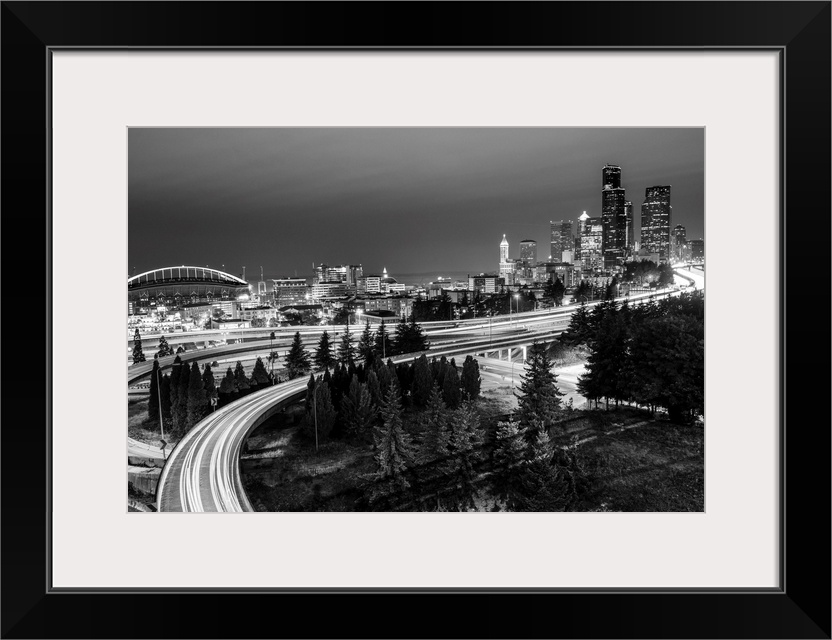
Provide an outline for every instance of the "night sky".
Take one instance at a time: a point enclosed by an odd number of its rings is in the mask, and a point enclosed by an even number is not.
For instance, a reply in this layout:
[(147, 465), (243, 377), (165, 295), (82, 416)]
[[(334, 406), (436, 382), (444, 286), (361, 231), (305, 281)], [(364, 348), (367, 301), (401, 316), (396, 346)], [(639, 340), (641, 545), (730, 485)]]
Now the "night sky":
[(265, 129), (131, 128), (129, 134), (129, 275), (170, 265), (208, 265), (240, 276), (244, 264), (248, 281), (258, 281), (261, 264), (267, 278), (288, 275), (311, 276), (312, 263), (363, 264), (365, 274), (380, 272), (384, 268), (405, 283), (445, 275), (496, 271), (502, 234), (510, 241), (510, 257), (517, 258), (521, 239), (537, 240), (539, 260), (548, 258), (549, 220), (577, 219), (585, 209), (590, 216), (600, 216), (602, 167), (606, 163), (620, 165), (627, 199), (633, 202), (636, 234), (646, 186), (672, 184), (673, 225), (686, 225), (688, 238), (704, 238), (704, 129), (619, 128), (269, 128)]

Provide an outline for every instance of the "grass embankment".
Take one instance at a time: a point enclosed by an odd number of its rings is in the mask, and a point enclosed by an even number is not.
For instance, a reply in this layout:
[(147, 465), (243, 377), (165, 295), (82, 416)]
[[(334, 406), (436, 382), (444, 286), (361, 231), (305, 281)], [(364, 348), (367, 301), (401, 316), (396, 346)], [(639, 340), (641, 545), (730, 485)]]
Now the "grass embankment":
[[(149, 422), (148, 417), (148, 399), (145, 398), (137, 400), (128, 400), (128, 437), (159, 448), (161, 435), (158, 426), (158, 421), (154, 422)], [(166, 438), (169, 444), (174, 444), (170, 437)]]
[[(624, 407), (616, 411), (575, 411), (568, 415), (558, 428), (552, 430), (553, 445), (561, 446), (577, 443), (578, 458), (586, 474), (587, 488), (572, 511), (702, 511), (704, 507), (704, 429), (702, 425), (685, 426), (650, 417), (648, 413)], [(298, 434), (303, 412), (293, 409), (273, 418), (255, 431), (249, 441), (249, 451), (241, 460), (242, 477), (248, 495), (257, 511), (355, 511), (362, 504), (363, 480), (377, 469), (370, 447), (335, 441), (322, 445), (316, 454), (314, 446)], [(483, 427), (488, 433), (502, 416), (504, 405), (497, 398), (482, 398), (477, 405)], [(482, 486), (476, 501), (480, 510), (494, 510), (499, 503), (491, 494), (488, 473), (484, 473)], [(413, 414), (405, 412), (405, 427), (414, 436), (418, 435)], [(487, 469), (490, 452), (483, 452)]]

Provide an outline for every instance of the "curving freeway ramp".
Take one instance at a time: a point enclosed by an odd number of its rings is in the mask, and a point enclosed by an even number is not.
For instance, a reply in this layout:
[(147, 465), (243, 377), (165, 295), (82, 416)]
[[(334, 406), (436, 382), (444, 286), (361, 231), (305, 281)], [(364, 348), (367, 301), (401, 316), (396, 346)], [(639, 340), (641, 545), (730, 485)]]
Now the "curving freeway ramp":
[(308, 379), (304, 377), (281, 384), (245, 397), (216, 411), (193, 428), (172, 451), (160, 477), (157, 492), (157, 511), (190, 512), (235, 512), (254, 511), (242, 487), (239, 465), (239, 458), (243, 444), (249, 432), (287, 404), (293, 402), (304, 395)]
[[(157, 490), (157, 510), (161, 512), (241, 512), (254, 511), (245, 493), (240, 474), (239, 458), (244, 442), (251, 431), (285, 406), (302, 398), (305, 393), (308, 377), (301, 377), (249, 395), (216, 411), (195, 426), (178, 444), (170, 454), (160, 477)], [(532, 321), (525, 317), (522, 324), (514, 325), (509, 335), (471, 338), (467, 335), (460, 335), (455, 343), (434, 347), (425, 354), (429, 356), (457, 356), (480, 353), (529, 344), (535, 339), (549, 340), (560, 334), (565, 327), (563, 322), (553, 323), (551, 318)], [(417, 353), (392, 358), (394, 362), (409, 360), (421, 355)], [(662, 295), (675, 295), (679, 292), (667, 292)]]

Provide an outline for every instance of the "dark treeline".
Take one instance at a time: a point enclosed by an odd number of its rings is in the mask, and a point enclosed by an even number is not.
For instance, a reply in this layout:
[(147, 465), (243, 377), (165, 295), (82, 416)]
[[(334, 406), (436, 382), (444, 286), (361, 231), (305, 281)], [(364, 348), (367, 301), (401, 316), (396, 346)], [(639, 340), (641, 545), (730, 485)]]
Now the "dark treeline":
[(365, 324), (363, 331), (357, 340), (347, 325), (337, 345), (333, 344), (327, 331), (323, 331), (313, 355), (306, 348), (298, 331), (295, 335), (287, 355), (285, 364), (289, 380), (308, 375), (314, 370), (332, 369), (337, 364), (348, 367), (360, 363), (369, 367), (378, 359), (384, 360), (388, 357), (429, 350), (429, 342), (421, 327), (416, 321), (415, 316), (411, 315), (410, 321), (403, 318), (397, 323), (392, 334), (383, 320), (373, 332), (369, 320)]
[(403, 495), (410, 497), (417, 467), (443, 459), (440, 465), (444, 484), (473, 482), (473, 457), (481, 442), (478, 432), (479, 420), (472, 406), (480, 394), (481, 383), (478, 362), (468, 355), (460, 368), (454, 359), (436, 358), (429, 360), (424, 354), (412, 362), (395, 364), (376, 357), (369, 365), (337, 363), (331, 373), (328, 368), (320, 376), (310, 375), (304, 402), (305, 414), (300, 433), (309, 442), (319, 446), (331, 440), (345, 440), (355, 445), (372, 447), (378, 471), (364, 480), (365, 503), (368, 508), (390, 507), (390, 503), (400, 501)]
[(475, 405), (481, 385), (478, 362), (469, 355), (460, 368), (453, 359), (420, 357), (411, 363), (384, 363), (378, 358), (368, 367), (337, 364), (334, 372), (310, 377), (304, 402), (305, 414), (301, 432), (308, 442), (320, 445), (332, 439), (344, 439), (355, 445), (372, 447), (377, 471), (362, 478), (358, 506), (363, 510), (464, 510), (476, 507), (475, 498), (482, 489), (501, 498), (509, 510), (562, 511), (572, 505), (580, 493), (582, 478), (567, 450), (552, 447), (548, 432), (562, 417), (561, 397), (544, 344), (532, 345), (518, 396), (519, 407), (512, 421), (486, 425)]
[(649, 408), (653, 413), (659, 407), (666, 409), (671, 420), (679, 422), (689, 421), (704, 413), (704, 296), (699, 292), (634, 305), (608, 300), (598, 304), (589, 312), (583, 303), (573, 315), (568, 329), (560, 338), (565, 344), (586, 345), (589, 351), (586, 374), (579, 381), (579, 389), (592, 402), (603, 401), (608, 409), (610, 402), (633, 404)]
[[(501, 499), (507, 509), (529, 511), (564, 511), (576, 502), (582, 487), (582, 476), (568, 451), (552, 447), (548, 432), (564, 417), (560, 394), (544, 344), (535, 343), (530, 350), (518, 396), (519, 406), (511, 421), (502, 422), (482, 417), (473, 400), (466, 392), (465, 381), (479, 377), (475, 360), (467, 358), (458, 382), (453, 365), (421, 358), (413, 367), (413, 385), (409, 396), (400, 396), (393, 380), (386, 393), (381, 392), (372, 436), (377, 471), (364, 485), (361, 507), (370, 510), (465, 510), (476, 507), (475, 498), (481, 491)], [(402, 411), (402, 402), (414, 405), (415, 417)], [(464, 395), (460, 398), (448, 390), (458, 388)], [(407, 428), (403, 426), (404, 416), (409, 417)]]
[(211, 363), (201, 366), (195, 362), (190, 365), (182, 362), (178, 355), (172, 364), (171, 374), (159, 375), (159, 360), (155, 359), (151, 376), (147, 423), (158, 428), (160, 419), (160, 407), (166, 435), (174, 439), (180, 438), (218, 406), (222, 406), (248, 394), (272, 384), (272, 376), (267, 370), (261, 358), (257, 358), (251, 377), (247, 376), (241, 362), (237, 362), (235, 369), (228, 368), (217, 389)]

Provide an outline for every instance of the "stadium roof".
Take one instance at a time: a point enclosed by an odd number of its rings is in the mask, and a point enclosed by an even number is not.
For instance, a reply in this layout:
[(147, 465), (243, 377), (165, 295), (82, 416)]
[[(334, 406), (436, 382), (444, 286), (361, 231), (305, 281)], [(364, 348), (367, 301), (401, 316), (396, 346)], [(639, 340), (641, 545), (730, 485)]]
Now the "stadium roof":
[(128, 278), (128, 289), (157, 284), (185, 282), (199, 282), (223, 284), (236, 287), (248, 286), (247, 282), (240, 278), (224, 272), (206, 267), (189, 266), (183, 265), (156, 269)]

